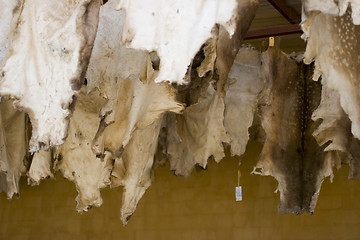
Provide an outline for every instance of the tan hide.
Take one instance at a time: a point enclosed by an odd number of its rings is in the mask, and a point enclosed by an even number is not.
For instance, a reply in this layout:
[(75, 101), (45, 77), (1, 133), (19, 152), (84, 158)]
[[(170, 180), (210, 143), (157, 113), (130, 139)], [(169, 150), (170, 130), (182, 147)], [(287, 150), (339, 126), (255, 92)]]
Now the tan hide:
[(96, 157), (91, 148), (91, 144), (97, 130), (100, 121), (98, 114), (100, 108), (104, 101), (99, 92), (95, 89), (88, 96), (84, 87), (80, 93), (72, 118), (70, 120), (68, 137), (62, 147), (57, 151), (58, 161), (54, 169), (60, 170), (65, 177), (75, 183), (78, 193), (77, 199), (77, 211), (87, 211), (91, 206), (95, 206), (99, 207), (102, 203), (102, 199), (100, 193), (100, 188), (103, 188), (110, 184), (110, 176), (113, 166), (112, 159), (106, 156), (102, 159)]
[[(325, 84), (322, 88), (321, 102), (319, 106), (313, 114), (312, 117), (313, 121), (321, 120), (321, 123), (313, 134), (319, 145), (326, 145), (325, 152), (326, 150), (325, 161), (325, 166), (323, 174), (323, 178), (329, 176), (330, 177), (331, 182), (334, 176), (333, 171), (333, 167), (340, 168), (342, 163), (348, 163), (351, 169), (349, 175), (349, 179), (359, 179), (360, 165), (360, 149), (359, 140), (355, 139), (351, 133), (351, 123), (348, 117), (341, 107), (339, 94), (334, 90), (328, 89)], [(322, 82), (327, 81), (323, 77)]]
[(183, 114), (179, 115), (170, 115), (167, 126), (168, 131), (167, 142), (167, 152), (170, 160), (171, 170), (174, 170), (176, 175), (188, 176), (193, 168), (197, 164), (205, 168), (209, 157), (213, 156), (218, 163), (224, 156), (223, 142), (229, 142), (229, 138), (226, 134), (223, 123), (224, 117), (224, 100), (217, 94), (212, 85), (209, 85), (205, 97), (201, 98), (198, 103), (191, 106), (185, 109)]
[(25, 173), (26, 169), (24, 163), (24, 158), (27, 151), (27, 145), (25, 133), (25, 113), (15, 109), (11, 100), (6, 100), (2, 97), (0, 105), (0, 192), (6, 192), (8, 198), (10, 199), (14, 194), (19, 195), (19, 182), (21, 175)]
[(121, 207), (121, 219), (124, 225), (126, 225), (136, 208), (139, 201), (147, 189), (151, 184), (154, 162), (154, 158), (157, 148), (159, 134), (162, 118), (159, 118), (152, 124), (143, 128), (139, 128), (135, 130), (131, 139), (125, 148), (121, 157), (115, 160), (114, 169), (112, 173), (112, 188), (120, 185), (124, 186), (124, 189)]
[(87, 76), (90, 88), (98, 86), (100, 90), (108, 100), (101, 110), (100, 115), (102, 119), (100, 125), (99, 129), (93, 144), (93, 148), (96, 154), (102, 155), (106, 149), (119, 158), (123, 149), (127, 144), (136, 128), (143, 128), (150, 125), (166, 111), (180, 112), (183, 108), (175, 99), (175, 93), (173, 89), (166, 84), (157, 84), (153, 81), (157, 74), (153, 69), (149, 54), (144, 52), (125, 48), (118, 39), (122, 31), (122, 24), (124, 21), (124, 13), (121, 11), (116, 11), (113, 6), (115, 1), (110, 1), (102, 7), (100, 15), (100, 25), (94, 48), (94, 52), (91, 59)]
[(28, 183), (32, 185), (39, 185), (41, 180), (54, 177), (52, 171), (52, 155), (51, 151), (40, 150), (39, 152), (34, 153), (30, 167), (30, 168), (27, 174), (28, 178)]

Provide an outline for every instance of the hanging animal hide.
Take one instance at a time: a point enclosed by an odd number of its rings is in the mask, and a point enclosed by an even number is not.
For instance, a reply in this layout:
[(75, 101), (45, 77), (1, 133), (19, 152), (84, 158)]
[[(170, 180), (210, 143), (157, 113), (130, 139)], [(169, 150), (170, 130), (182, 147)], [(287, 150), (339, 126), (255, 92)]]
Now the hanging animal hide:
[(355, 25), (359, 25), (360, 23), (360, 2), (357, 0), (303, 0), (303, 20), (305, 20), (307, 16), (307, 12), (308, 13), (312, 11), (319, 11), (323, 13), (324, 14), (335, 16), (343, 16), (350, 7), (351, 7), (352, 15), (351, 13), (352, 20)]
[(122, 45), (119, 39), (123, 31), (122, 27), (125, 17), (124, 12), (115, 10), (115, 0), (111, 0), (100, 10), (100, 18), (99, 27), (93, 53), (87, 73), (88, 85), (88, 92), (97, 87), (107, 100), (100, 112), (101, 122), (97, 133), (92, 145), (93, 149), (98, 156), (103, 157), (108, 152), (115, 161), (111, 179), (112, 187), (124, 186), (123, 200), (121, 210), (121, 218), (125, 226), (145, 191), (151, 184), (151, 175), (158, 139), (161, 124), (163, 116), (167, 111), (180, 112), (183, 108), (182, 104), (178, 103), (175, 98), (175, 90), (165, 83), (159, 84), (153, 82), (158, 72), (154, 70), (156, 63), (145, 51), (129, 49)]
[(149, 54), (145, 52), (129, 49), (123, 46), (117, 39), (122, 33), (122, 24), (124, 21), (124, 12), (115, 10), (114, 5), (115, 1), (110, 1), (102, 7), (101, 14), (100, 26), (89, 68), (87, 76), (90, 86), (99, 86), (100, 90), (108, 100), (101, 110), (100, 115), (102, 119), (100, 125), (99, 129), (93, 144), (93, 148), (96, 154), (100, 155), (107, 150), (119, 157), (123, 149), (127, 144), (131, 138), (132, 134), (136, 128), (143, 128), (150, 125), (166, 111), (170, 111), (179, 112), (183, 109), (182, 105), (175, 101), (175, 92), (171, 87), (165, 84), (157, 84), (153, 81), (157, 74), (153, 69)]
[(335, 167), (339, 169), (342, 163), (348, 163), (351, 169), (349, 175), (349, 179), (359, 179), (360, 165), (359, 167), (360, 157), (360, 149), (359, 140), (355, 139), (351, 133), (351, 123), (348, 117), (340, 106), (340, 98), (338, 92), (334, 90), (328, 89), (324, 83), (327, 79), (323, 78), (322, 81), (323, 85), (322, 89), (321, 102), (318, 108), (313, 114), (312, 119), (315, 121), (321, 120), (321, 123), (313, 134), (319, 145), (326, 145), (325, 152), (325, 165), (326, 167), (320, 178), (324, 178), (330, 175), (330, 181), (334, 178), (333, 169)]
[(16, 100), (15, 103), (19, 109), (23, 109), (29, 114), (33, 129), (30, 145), (30, 152), (38, 151), (42, 145), (46, 148), (61, 145), (66, 137), (67, 133), (67, 123), (70, 112), (69, 107), (73, 100), (73, 95), (79, 88), (86, 70), (97, 28), (98, 12), (101, 2), (94, 0), (79, 0), (75, 1), (61, 0), (56, 1), (38, 0), (21, 0), (18, 7), (19, 15), (13, 25), (17, 29), (11, 29), (12, 37), (9, 55), (3, 67), (0, 78), (0, 95), (9, 95)]
[[(159, 73), (154, 82), (160, 82), (167, 81), (182, 84), (188, 83), (188, 79), (184, 77), (193, 58), (208, 38), (211, 38), (211, 30), (216, 23), (222, 25), (226, 30), (232, 36), (235, 31), (238, 15), (238, 4), (236, 0), (211, 0), (197, 1), (187, 0), (181, 1), (173, 0), (164, 2), (160, 0), (143, 1), (139, 0), (121, 0), (118, 7), (126, 10), (126, 21), (122, 38), (124, 43), (129, 47), (151, 51), (156, 51), (160, 59), (160, 68)], [(256, 1), (245, 1), (248, 2), (258, 2)]]
[(104, 101), (98, 90), (94, 89), (91, 93), (87, 94), (84, 87), (79, 95), (75, 109), (69, 125), (69, 134), (63, 146), (57, 151), (58, 159), (55, 166), (55, 170), (60, 170), (65, 177), (75, 183), (79, 194), (76, 199), (77, 203), (77, 209), (79, 212), (86, 211), (92, 206), (99, 207), (102, 203), (102, 199), (100, 193), (100, 188), (103, 188), (110, 184), (110, 176), (113, 166), (113, 162), (106, 152), (104, 158), (100, 159), (92, 152), (91, 145), (92, 141), (96, 134), (99, 123), (98, 113)]
[(358, 90), (360, 87), (360, 75), (358, 70), (360, 67), (360, 60), (357, 53), (360, 48), (360, 26), (355, 26), (351, 21), (350, 11), (340, 18), (319, 13), (310, 13), (310, 18), (302, 26), (306, 35), (308, 42), (306, 49), (304, 62), (308, 64), (315, 60), (315, 67), (314, 80), (317, 80), (321, 75), (325, 80), (326, 87), (337, 91), (340, 96), (340, 103), (342, 108), (349, 117), (351, 121), (351, 129), (352, 133), (356, 138), (360, 139), (360, 107), (360, 95)]
[(261, 64), (260, 53), (255, 49), (244, 47), (239, 50), (239, 52), (231, 69), (226, 87), (224, 122), (225, 129), (230, 138), (231, 150), (231, 154), (241, 156), (245, 151), (249, 136), (248, 129), (252, 125), (254, 116), (257, 106), (258, 96), (263, 87), (264, 84), (261, 77), (260, 70)]
[(280, 192), (280, 198), (279, 213), (293, 213), (298, 214), (304, 212), (312, 213), (314, 209), (322, 181), (318, 177), (320, 172), (323, 171), (324, 165), (323, 149), (318, 145), (312, 135), (317, 125), (310, 118), (312, 113), (319, 104), (321, 87), (320, 83), (314, 82), (309, 79), (310, 73), (304, 74), (304, 70), (293, 60), (279, 50), (270, 47), (266, 52), (262, 54), (262, 72), (265, 82), (265, 87), (261, 94), (259, 102), (259, 112), (262, 126), (266, 134), (266, 139), (257, 165), (253, 172), (264, 175), (270, 175), (275, 177), (279, 183), (278, 188)]
[(224, 100), (217, 94), (212, 85), (209, 85), (206, 96), (199, 100), (199, 103), (193, 105), (185, 109), (183, 114), (170, 116), (168, 124), (167, 151), (169, 158), (171, 169), (175, 171), (175, 174), (187, 177), (191, 172), (195, 165), (197, 164), (204, 168), (206, 167), (208, 158), (213, 156), (216, 162), (218, 162), (225, 156), (222, 142), (229, 142), (229, 138), (226, 134), (223, 123), (224, 117)]
[(0, 25), (0, 66), (1, 68), (3, 62), (7, 56), (9, 51), (10, 39), (11, 35), (11, 31), (14, 27), (14, 18), (15, 20), (19, 11), (17, 8), (19, 3), (17, 0), (10, 1), (4, 0), (0, 0), (0, 14), (1, 18)]
[(159, 133), (162, 121), (161, 117), (152, 124), (143, 128), (139, 128), (135, 130), (131, 139), (125, 148), (121, 157), (115, 160), (114, 169), (112, 173), (112, 187), (124, 186), (124, 189), (121, 207), (121, 219), (124, 225), (126, 225), (135, 210), (138, 203), (148, 187), (151, 185), (152, 176), (154, 165), (154, 158), (157, 148)]
[(11, 199), (14, 194), (19, 195), (19, 182), (21, 175), (27, 171), (23, 161), (27, 151), (27, 142), (25, 132), (25, 113), (21, 112), (14, 108), (13, 101), (2, 98), (0, 105), (0, 192), (6, 192), (8, 198)]
[(41, 150), (35, 153), (34, 153), (30, 167), (30, 168), (27, 174), (28, 178), (28, 183), (31, 185), (39, 185), (41, 180), (54, 177), (52, 171), (52, 155), (51, 151), (50, 151)]

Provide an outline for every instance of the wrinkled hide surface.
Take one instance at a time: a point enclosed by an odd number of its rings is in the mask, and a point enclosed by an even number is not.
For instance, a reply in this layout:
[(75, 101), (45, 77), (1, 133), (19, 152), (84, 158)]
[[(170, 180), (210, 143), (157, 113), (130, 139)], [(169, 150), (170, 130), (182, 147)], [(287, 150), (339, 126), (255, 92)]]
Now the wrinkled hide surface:
[(115, 10), (114, 5), (115, 1), (110, 1), (101, 9), (100, 26), (89, 68), (87, 76), (90, 86), (99, 86), (100, 90), (108, 100), (101, 110), (100, 115), (102, 119), (98, 132), (93, 145), (94, 151), (98, 154), (102, 154), (106, 149), (119, 157), (124, 147), (130, 140), (133, 132), (136, 128), (143, 128), (151, 124), (165, 112), (168, 111), (180, 112), (183, 107), (175, 101), (175, 93), (173, 89), (166, 84), (157, 84), (153, 81), (157, 73), (153, 70), (150, 58), (148, 54), (142, 51), (125, 48), (118, 39), (122, 32), (122, 24), (124, 21), (124, 12)]
[[(319, 106), (313, 114), (312, 117), (313, 121), (321, 120), (321, 123), (313, 134), (319, 145), (326, 145), (325, 152), (325, 167), (322, 178), (329, 176), (331, 181), (333, 178), (333, 167), (340, 168), (342, 163), (348, 163), (350, 167), (349, 179), (359, 179), (360, 165), (359, 167), (360, 157), (360, 149), (359, 140), (355, 139), (351, 133), (351, 121), (341, 107), (339, 94), (334, 90), (332, 90), (323, 85), (322, 91), (321, 102)], [(323, 77), (322, 82), (327, 81)]]
[(16, 12), (20, 12), (19, 11), (15, 11), (18, 4), (17, 0), (10, 1), (4, 0), (0, 0), (0, 14), (1, 18), (0, 25), (0, 67), (8, 54), (9, 50), (11, 31), (12, 28), (14, 23), (14, 19), (16, 18)]
[(229, 74), (228, 81), (225, 88), (226, 89), (224, 123), (226, 131), (230, 138), (231, 150), (231, 154), (241, 156), (245, 151), (249, 137), (248, 128), (252, 125), (255, 111), (256, 111), (259, 93), (262, 89), (264, 84), (261, 77), (260, 70), (261, 63), (260, 54), (257, 50), (249, 48), (241, 48), (237, 56)]
[(115, 11), (116, 0), (111, 0), (101, 8), (100, 15), (99, 29), (95, 43), (87, 74), (88, 84), (88, 91), (98, 88), (107, 101), (102, 107), (100, 113), (101, 121), (92, 146), (95, 153), (101, 157), (108, 156), (115, 160), (111, 181), (111, 187), (124, 186), (123, 199), (121, 209), (121, 218), (124, 224), (128, 222), (142, 196), (151, 183), (151, 176), (161, 123), (164, 114), (168, 111), (179, 113), (184, 107), (176, 101), (175, 90), (165, 83), (159, 84), (153, 82), (157, 74), (154, 58), (150, 57), (148, 53), (144, 51), (129, 49), (122, 45), (120, 38), (125, 17), (124, 11)]
[(225, 156), (222, 142), (229, 142), (229, 138), (226, 134), (223, 123), (224, 119), (224, 100), (217, 94), (212, 85), (209, 85), (206, 95), (195, 104), (185, 109), (182, 115), (177, 115), (173, 114), (170, 118), (168, 124), (167, 151), (169, 158), (171, 170), (174, 170), (176, 175), (188, 176), (193, 168), (197, 164), (204, 168), (206, 167), (208, 158), (213, 156), (216, 162), (218, 162)]
[(51, 151), (50, 151), (41, 150), (35, 153), (34, 153), (30, 167), (30, 168), (27, 174), (28, 178), (28, 183), (32, 185), (39, 185), (41, 180), (54, 177), (52, 171), (51, 172), (52, 166), (52, 155)]
[[(318, 179), (319, 172), (323, 169), (324, 161), (322, 150), (318, 145), (312, 135), (313, 130), (316, 126), (310, 119), (312, 113), (318, 105), (320, 100), (320, 84), (310, 80), (309, 75), (306, 71), (300, 68), (297, 63), (279, 50), (270, 48), (262, 55), (263, 66), (262, 67), (262, 73), (265, 80), (265, 87), (261, 94), (259, 102), (259, 112), (262, 126), (266, 134), (266, 139), (260, 157), (259, 161), (256, 167), (261, 169), (260, 174), (274, 176), (279, 183), (278, 188), (280, 192), (280, 198), (279, 213), (293, 213), (298, 214), (304, 211), (309, 213), (313, 212), (316, 202), (321, 183)], [(258, 173), (255, 168), (254, 173)]]
[(124, 186), (124, 189), (121, 207), (121, 219), (124, 225), (126, 225), (135, 210), (138, 203), (148, 187), (151, 185), (152, 176), (154, 165), (154, 156), (157, 149), (159, 133), (161, 125), (162, 118), (159, 118), (152, 124), (143, 128), (139, 128), (135, 130), (131, 139), (127, 146), (125, 148), (121, 157), (115, 160), (114, 169), (112, 173), (112, 188), (120, 185)]
[(357, 54), (360, 49), (360, 26), (355, 26), (351, 21), (350, 13), (348, 11), (343, 17), (335, 17), (327, 15), (311, 13), (309, 20), (301, 25), (306, 33), (307, 31), (308, 42), (305, 54), (304, 62), (309, 63), (315, 58), (315, 67), (314, 80), (316, 80), (321, 76), (326, 80), (325, 84), (327, 88), (337, 91), (340, 96), (340, 103), (342, 108), (349, 117), (351, 121), (351, 131), (356, 138), (360, 139), (360, 107), (360, 95), (359, 91), (360, 87), (360, 76), (359, 72), (360, 64), (360, 59)]
[(207, 39), (212, 37), (211, 31), (216, 23), (222, 25), (230, 35), (233, 35), (236, 27), (237, 9), (237, 0), (205, 0), (199, 1), (185, 0), (181, 1), (173, 0), (169, 1), (153, 0), (146, 1), (138, 0), (120, 0), (119, 7), (126, 10), (126, 20), (122, 40), (128, 47), (152, 51), (156, 51), (160, 59), (160, 66), (159, 75), (156, 77), (155, 82), (161, 82), (165, 81), (174, 82), (180, 84), (188, 83), (184, 77), (193, 58)]
[(359, 25), (360, 23), (360, 1), (356, 0), (303, 0), (303, 7), (304, 11), (303, 20), (305, 20), (306, 16), (307, 13), (313, 11), (319, 11), (325, 14), (335, 16), (343, 16), (350, 7), (352, 11), (351, 17), (354, 24)]
[(19, 4), (20, 13), (16, 21), (17, 30), (11, 29), (13, 33), (9, 56), (4, 64), (0, 78), (0, 94), (10, 96), (16, 99), (16, 105), (27, 112), (30, 117), (33, 129), (30, 150), (33, 152), (38, 150), (42, 144), (46, 148), (63, 144), (67, 131), (67, 118), (69, 114), (69, 106), (72, 102), (74, 91), (78, 90), (89, 59), (97, 27), (99, 1), (84, 0), (76, 1), (61, 0), (57, 1), (37, 0), (22, 0)]
[(15, 194), (19, 195), (19, 181), (21, 176), (26, 170), (24, 163), (24, 159), (27, 149), (27, 145), (25, 133), (25, 113), (15, 109), (11, 100), (5, 100), (3, 97), (0, 104), (0, 174), (0, 192), (6, 192), (8, 198), (10, 199)]
[(236, 56), (241, 46), (242, 40), (249, 28), (251, 23), (255, 16), (259, 4), (259, 0), (237, 0), (238, 5), (236, 10), (237, 14), (234, 20), (236, 25), (236, 29), (232, 37), (226, 30), (223, 26), (219, 26), (218, 41), (217, 39), (216, 53), (215, 72), (218, 77), (217, 86), (217, 92), (223, 97), (225, 96), (224, 87), (228, 79), (228, 75), (232, 66)]
[(76, 199), (78, 211), (87, 211), (89, 207), (94, 206), (99, 207), (102, 203), (102, 199), (100, 193), (100, 188), (103, 188), (110, 184), (110, 176), (113, 166), (111, 158), (106, 156), (102, 159), (96, 157), (91, 148), (91, 144), (97, 130), (99, 123), (98, 113), (104, 101), (98, 91), (94, 90), (87, 96), (84, 88), (80, 94), (72, 117), (70, 120), (68, 137), (62, 147), (57, 151), (58, 157), (58, 161), (54, 169), (60, 170), (65, 177), (75, 183), (79, 194)]

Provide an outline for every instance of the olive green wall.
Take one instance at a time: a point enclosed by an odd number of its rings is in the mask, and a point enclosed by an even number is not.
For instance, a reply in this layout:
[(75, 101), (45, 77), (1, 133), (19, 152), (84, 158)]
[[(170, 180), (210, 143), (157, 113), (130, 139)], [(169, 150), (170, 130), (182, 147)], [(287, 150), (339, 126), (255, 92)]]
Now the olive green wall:
[(211, 161), (206, 171), (195, 172), (187, 179), (173, 176), (169, 171), (169, 165), (157, 169), (154, 182), (145, 194), (127, 227), (123, 227), (119, 219), (119, 207), (121, 200), (121, 188), (102, 190), (104, 204), (99, 208), (94, 208), (89, 212), (81, 215), (76, 212), (75, 205), (76, 189), (72, 183), (57, 175), (57, 180), (48, 180), (36, 187), (27, 186), (24, 179), (21, 183), (21, 200), (14, 199), (8, 202), (3, 192), (0, 197), (0, 239), (34, 239), (38, 240), (43, 239), (61, 240), (68, 239), (157, 239), (193, 239), (197, 240), (228, 239), (331, 239), (360, 239), (360, 182), (347, 180), (348, 167), (345, 166), (335, 174), (334, 184), (325, 179), (314, 215), (310, 216), (278, 215), (277, 210), (280, 195), (274, 193), (277, 183), (273, 178), (249, 175), (261, 149), (259, 144), (251, 142), (242, 161), (242, 171), (241, 184), (243, 188), (243, 202), (235, 202), (234, 190), (237, 180), (237, 172), (238, 158), (225, 158), (219, 165)]

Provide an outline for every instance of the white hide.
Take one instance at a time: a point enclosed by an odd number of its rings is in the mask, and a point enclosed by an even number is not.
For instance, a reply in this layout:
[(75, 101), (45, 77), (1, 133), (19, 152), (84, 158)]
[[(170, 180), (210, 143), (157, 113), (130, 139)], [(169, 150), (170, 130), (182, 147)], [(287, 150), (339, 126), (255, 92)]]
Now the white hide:
[(6, 100), (3, 98), (0, 104), (0, 192), (6, 192), (9, 199), (15, 194), (19, 194), (19, 181), (21, 176), (26, 170), (24, 163), (24, 159), (27, 149), (27, 144), (25, 132), (25, 113), (15, 109), (11, 100)]
[(360, 139), (360, 108), (358, 107), (360, 104), (360, 71), (360, 58), (358, 54), (360, 47), (360, 26), (355, 26), (351, 21), (350, 13), (348, 13), (341, 17), (335, 17), (319, 13), (311, 13), (309, 20), (301, 25), (307, 34), (308, 41), (306, 49), (304, 62), (308, 64), (315, 60), (314, 80), (316, 80), (321, 76), (326, 80), (325, 84), (327, 88), (336, 90), (340, 96), (340, 102), (341, 106), (351, 120), (351, 131), (356, 138)]
[(227, 83), (225, 87), (226, 91), (225, 104), (224, 124), (226, 131), (230, 138), (231, 150), (231, 154), (240, 156), (245, 152), (246, 146), (249, 139), (249, 135), (248, 128), (252, 125), (257, 105), (259, 92), (262, 90), (264, 84), (260, 72), (261, 61), (260, 58), (260, 52), (254, 49), (244, 47), (240, 49), (229, 74)]
[(39, 150), (42, 145), (46, 148), (61, 145), (66, 137), (69, 112), (68, 107), (72, 102), (74, 93), (81, 83), (80, 78), (86, 68), (87, 63), (91, 50), (97, 27), (98, 1), (80, 0), (75, 1), (61, 0), (54, 1), (42, 0), (28, 0), (19, 2), (21, 11), (16, 21), (16, 29), (11, 30), (13, 34), (8, 58), (4, 64), (0, 78), (0, 94), (10, 96), (15, 99), (16, 106), (26, 111), (30, 117), (33, 129), (30, 150), (33, 152)]
[(7, 0), (0, 0), (0, 14), (1, 18), (0, 25), (0, 68), (7, 55), (9, 51), (9, 50), (11, 31), (13, 27), (14, 19), (16, 19), (15, 9), (18, 5), (18, 1), (16, 0), (9, 1)]
[(156, 51), (160, 59), (160, 71), (154, 82), (160, 82), (167, 81), (182, 84), (188, 83), (184, 77), (193, 58), (207, 39), (212, 37), (211, 31), (216, 23), (223, 25), (231, 36), (236, 28), (237, 4), (236, 0), (203, 0), (199, 1), (187, 0), (150, 0), (146, 1), (138, 0), (120, 0), (119, 4), (119, 8), (126, 10), (126, 19), (122, 39), (126, 46), (137, 49), (152, 51)]
[(73, 115), (70, 121), (67, 139), (61, 148), (56, 152), (59, 156), (59, 160), (56, 164), (55, 169), (60, 170), (65, 177), (75, 183), (78, 193), (77, 199), (77, 211), (87, 211), (91, 206), (95, 206), (99, 207), (102, 203), (102, 199), (100, 193), (100, 188), (103, 188), (110, 184), (110, 176), (113, 166), (112, 161), (105, 152), (104, 159), (97, 158), (92, 151), (91, 146), (92, 141), (96, 134), (100, 119), (97, 115), (104, 100), (96, 89), (87, 95), (84, 87), (80, 93)]
[(168, 123), (167, 151), (169, 158), (171, 170), (174, 170), (176, 175), (189, 176), (189, 175), (196, 164), (198, 164), (205, 169), (209, 157), (213, 156), (216, 162), (218, 162), (225, 156), (222, 142), (229, 142), (230, 140), (225, 131), (224, 126), (224, 100), (217, 93), (210, 83), (205, 96), (200, 98), (198, 103), (186, 108), (183, 114), (179, 115), (173, 114), (169, 116)]
[(152, 176), (152, 172), (154, 164), (154, 156), (156, 152), (158, 143), (159, 133), (162, 121), (161, 117), (152, 124), (143, 128), (139, 128), (135, 130), (131, 139), (125, 148), (120, 158), (116, 159), (113, 172), (112, 173), (112, 188), (120, 185), (124, 186), (124, 189), (121, 207), (121, 219), (124, 225), (126, 225), (135, 210), (138, 203), (148, 187), (151, 185)]
[(52, 155), (51, 151), (40, 150), (34, 154), (30, 167), (30, 168), (27, 174), (28, 178), (28, 183), (32, 185), (39, 185), (41, 180), (54, 177), (52, 171), (51, 172), (52, 164)]
[(343, 16), (350, 7), (352, 12), (351, 18), (352, 17), (353, 24), (359, 25), (360, 23), (360, 0), (303, 0), (303, 7), (305, 15), (309, 12), (314, 11), (319, 11), (325, 14), (327, 14), (335, 16)]

